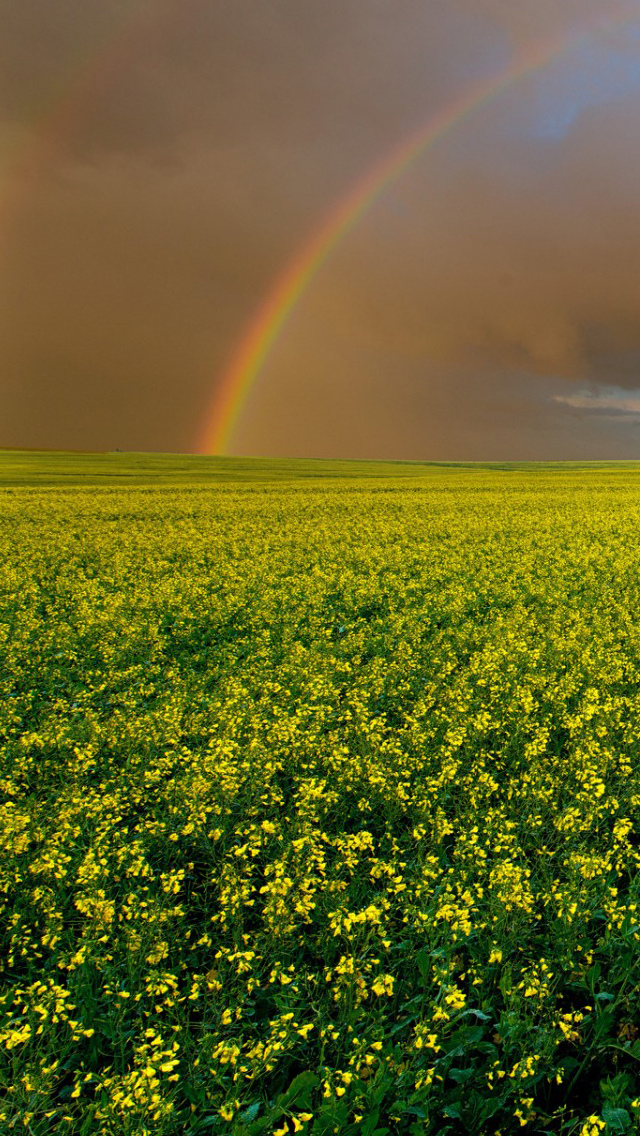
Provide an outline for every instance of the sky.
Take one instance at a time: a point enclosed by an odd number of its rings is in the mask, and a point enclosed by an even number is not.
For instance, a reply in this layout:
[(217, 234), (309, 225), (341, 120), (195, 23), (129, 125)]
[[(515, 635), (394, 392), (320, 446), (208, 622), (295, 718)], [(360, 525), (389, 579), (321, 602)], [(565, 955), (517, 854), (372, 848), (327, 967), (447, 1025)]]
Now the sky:
[(259, 313), (286, 271), (357, 186), (402, 144), (479, 85), (505, 73), (544, 45), (559, 46), (546, 65), (497, 90), (388, 181), (349, 226), (302, 289), (237, 407), (225, 452), (244, 455), (482, 461), (640, 458), (640, 0), (176, 0), (0, 0), (3, 35), (0, 44), (0, 447), (203, 452), (219, 432), (222, 395)]

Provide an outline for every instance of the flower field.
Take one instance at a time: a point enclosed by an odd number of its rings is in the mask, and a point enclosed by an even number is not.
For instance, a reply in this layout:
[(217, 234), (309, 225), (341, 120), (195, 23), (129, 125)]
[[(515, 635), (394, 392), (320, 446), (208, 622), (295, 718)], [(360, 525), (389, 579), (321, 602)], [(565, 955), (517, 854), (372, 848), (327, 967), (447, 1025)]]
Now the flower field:
[(1, 995), (1, 1131), (78, 1136), (277, 1136), (336, 1133), (352, 1136), (634, 1132), (640, 1123), (640, 475), (636, 468), (442, 469), (404, 476), (269, 477), (166, 485), (7, 485), (0, 492)]

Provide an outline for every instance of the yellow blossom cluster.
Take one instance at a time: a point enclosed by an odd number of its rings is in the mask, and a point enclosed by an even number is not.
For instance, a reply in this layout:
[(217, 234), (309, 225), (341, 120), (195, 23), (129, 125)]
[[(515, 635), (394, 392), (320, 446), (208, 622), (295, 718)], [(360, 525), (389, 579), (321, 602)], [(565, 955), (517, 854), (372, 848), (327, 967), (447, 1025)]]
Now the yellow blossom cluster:
[(108, 1136), (236, 1136), (374, 1130), (400, 1136), (442, 1131), (573, 1131), (592, 1136), (606, 1126), (599, 1085), (616, 1072), (618, 1123), (632, 1123), (640, 965), (640, 752), (639, 493), (635, 470), (426, 469), (420, 477), (215, 483), (171, 487), (22, 488), (1, 491), (0, 688), (0, 967), (1, 1131)]

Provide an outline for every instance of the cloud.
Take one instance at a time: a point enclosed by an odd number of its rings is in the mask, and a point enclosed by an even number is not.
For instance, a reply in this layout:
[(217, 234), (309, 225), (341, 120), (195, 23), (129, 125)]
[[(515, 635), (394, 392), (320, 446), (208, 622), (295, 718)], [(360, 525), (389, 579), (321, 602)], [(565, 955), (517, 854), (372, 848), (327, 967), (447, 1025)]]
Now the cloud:
[[(0, 133), (13, 156), (5, 162), (1, 234), (5, 285), (0, 316), (4, 379), (2, 411), (5, 443), (188, 449), (194, 447), (212, 392), (252, 316), (285, 267), (359, 180), (432, 115), (537, 42), (550, 42), (597, 15), (611, 22), (611, 0), (304, 0), (220, 0), (94, 0), (27, 0), (7, 6), (0, 55)], [(428, 456), (437, 447), (461, 454), (541, 449), (620, 452), (631, 444), (625, 428), (566, 400), (602, 389), (637, 391), (640, 348), (638, 103), (640, 86), (640, 40), (611, 25), (537, 75), (512, 86), (468, 116), (398, 178), (340, 242), (299, 302), (271, 354), (235, 443), (254, 452), (285, 452), (303, 444), (311, 452)]]
[(626, 392), (604, 389), (596, 392), (582, 391), (575, 394), (553, 396), (556, 401), (575, 408), (588, 410), (600, 413), (612, 410), (623, 415), (640, 415), (640, 389), (637, 397), (632, 397)]
[(637, 385), (637, 361), (640, 357), (640, 298), (635, 269), (640, 253), (640, 232), (635, 221), (640, 171), (636, 145), (637, 96), (584, 111), (564, 141), (520, 139), (506, 153), (485, 133), (472, 162), (463, 141), (431, 153), (427, 170), (413, 170), (397, 191), (408, 205), (406, 216), (389, 216), (382, 201), (342, 255), (341, 264), (318, 284), (315, 301), (328, 320), (339, 320), (370, 343), (393, 345), (399, 354), (421, 355), (439, 362), (486, 365), (603, 384)]

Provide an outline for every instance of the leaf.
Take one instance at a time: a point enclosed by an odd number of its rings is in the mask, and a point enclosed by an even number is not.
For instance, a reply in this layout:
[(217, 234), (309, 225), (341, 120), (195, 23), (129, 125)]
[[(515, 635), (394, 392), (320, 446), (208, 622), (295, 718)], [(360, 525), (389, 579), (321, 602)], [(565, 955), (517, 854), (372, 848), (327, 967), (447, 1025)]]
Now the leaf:
[[(275, 1102), (269, 1102), (269, 1106), (266, 1115), (247, 1123), (246, 1129), (244, 1125), (240, 1126), (252, 1136), (258, 1136), (271, 1130), (277, 1121), (281, 1118), (284, 1108), (281, 1102), (280, 1098)], [(240, 1136), (243, 1136), (241, 1131)]]
[(260, 1100), (253, 1103), (241, 1114), (240, 1119), (245, 1123), (249, 1123), (255, 1119), (260, 1109), (261, 1105)]
[(505, 1000), (511, 992), (512, 988), (512, 977), (511, 968), (507, 963), (503, 968), (502, 974), (499, 983), (499, 988)]
[(416, 956), (416, 960), (422, 979), (425, 983), (429, 980), (430, 974), (430, 952), (423, 948)]
[(460, 1016), (463, 1017), (473, 1015), (480, 1020), (486, 1022), (491, 1020), (491, 1016), (476, 1008), (470, 1008), (470, 1009), (463, 1011)]
[(346, 1126), (351, 1105), (346, 1101), (340, 1101), (337, 1105), (334, 1103), (327, 1115), (331, 1123), (331, 1127), (327, 1130), (333, 1134), (337, 1126), (339, 1133)]
[(389, 1031), (388, 1036), (393, 1036), (408, 1026), (410, 1022), (416, 1019), (417, 1015), (415, 1014), (405, 1018), (399, 1022)]
[(481, 1109), (481, 1117), (484, 1122), (494, 1117), (501, 1109), (503, 1105), (503, 1101), (500, 1097), (492, 1100), (487, 1100), (483, 1105)]
[(616, 1132), (625, 1133), (631, 1124), (631, 1118), (629, 1113), (624, 1109), (605, 1104), (602, 1109), (602, 1117), (605, 1121), (612, 1132)]
[(285, 1092), (278, 1097), (278, 1104), (282, 1109), (291, 1107), (294, 1103), (299, 1108), (310, 1108), (310, 1096), (312, 1091), (319, 1084), (319, 1077), (314, 1073), (310, 1071), (304, 1071), (295, 1077)]
[[(430, 957), (438, 959), (445, 957), (447, 953), (445, 947), (436, 948), (429, 952)], [(443, 889), (441, 885), (435, 890), (434, 897)]]
[(450, 1104), (444, 1107), (443, 1111), (443, 1115), (452, 1119), (462, 1120), (461, 1114), (457, 1106), (457, 1105)]
[(259, 1136), (273, 1126), (275, 1122), (279, 1119), (282, 1114), (282, 1109), (273, 1109), (267, 1116), (256, 1120), (249, 1124), (247, 1130), (251, 1136)]
[(494, 1043), (486, 1041), (484, 1041), (477, 1044), (475, 1048), (476, 1052), (483, 1054), (496, 1060), (499, 1051)]
[(360, 1126), (362, 1136), (371, 1136), (378, 1123), (379, 1115), (379, 1109), (376, 1109), (367, 1115)]
[(614, 1017), (612, 1010), (604, 1010), (596, 1020), (595, 1029), (595, 1039), (599, 1041), (608, 1034), (612, 1032)]
[(444, 1047), (449, 1054), (457, 1053), (461, 1050), (465, 1052), (482, 1041), (484, 1034), (484, 1030), (482, 1026), (471, 1026), (467, 1025), (456, 1030)]
[(404, 1113), (416, 1116), (424, 1119), (428, 1117), (428, 1109), (424, 1106), (410, 1105), (406, 1105), (403, 1110)]
[(596, 963), (587, 970), (585, 978), (589, 988), (593, 992), (595, 989), (595, 985), (599, 978), (601, 973), (601, 967), (599, 963)]
[(187, 1081), (183, 1088), (184, 1094), (191, 1103), (197, 1105), (202, 1105), (206, 1098), (204, 1089), (200, 1086), (190, 1085)]
[(469, 1080), (473, 1075), (473, 1069), (465, 1069), (454, 1067), (449, 1069), (448, 1075), (455, 1083), (462, 1084)]
[(577, 1059), (571, 1056), (567, 1056), (562, 1059), (559, 1069), (566, 1075), (578, 1068), (579, 1063)]

